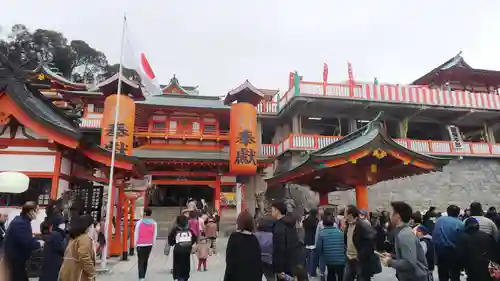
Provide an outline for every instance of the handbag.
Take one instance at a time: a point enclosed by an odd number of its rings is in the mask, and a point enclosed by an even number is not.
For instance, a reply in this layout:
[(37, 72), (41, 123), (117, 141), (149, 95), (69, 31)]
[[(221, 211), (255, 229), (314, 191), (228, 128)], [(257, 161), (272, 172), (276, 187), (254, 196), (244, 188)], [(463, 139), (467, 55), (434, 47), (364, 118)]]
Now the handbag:
[(167, 243), (166, 242), (164, 249), (164, 255), (167, 256), (170, 254), (170, 250), (171, 246)]

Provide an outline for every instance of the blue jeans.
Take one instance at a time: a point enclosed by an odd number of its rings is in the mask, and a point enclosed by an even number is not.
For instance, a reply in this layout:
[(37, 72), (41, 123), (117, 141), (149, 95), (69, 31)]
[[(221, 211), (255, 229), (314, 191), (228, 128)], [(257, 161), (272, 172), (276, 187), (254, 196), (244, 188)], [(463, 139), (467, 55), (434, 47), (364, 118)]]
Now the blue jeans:
[(318, 257), (319, 263), (319, 268), (321, 277), (322, 276), (324, 276), (326, 271), (326, 265), (324, 261), (321, 257)]
[(316, 275), (317, 261), (318, 260), (317, 255), (315, 249), (307, 249), (306, 267), (307, 269), (308, 274), (312, 277), (315, 277), (317, 274)]

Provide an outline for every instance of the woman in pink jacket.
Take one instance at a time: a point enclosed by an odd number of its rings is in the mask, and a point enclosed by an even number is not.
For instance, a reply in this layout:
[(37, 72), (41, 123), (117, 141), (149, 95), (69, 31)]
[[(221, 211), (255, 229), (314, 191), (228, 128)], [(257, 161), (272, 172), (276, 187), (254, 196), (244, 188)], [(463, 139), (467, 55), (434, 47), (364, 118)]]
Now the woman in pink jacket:
[(158, 231), (157, 224), (151, 217), (152, 210), (148, 208), (144, 208), (143, 214), (143, 218), (136, 223), (135, 230), (135, 244), (137, 248), (138, 264), (138, 270), (139, 280), (145, 280), (146, 270), (147, 272), (148, 261), (152, 248), (156, 240)]

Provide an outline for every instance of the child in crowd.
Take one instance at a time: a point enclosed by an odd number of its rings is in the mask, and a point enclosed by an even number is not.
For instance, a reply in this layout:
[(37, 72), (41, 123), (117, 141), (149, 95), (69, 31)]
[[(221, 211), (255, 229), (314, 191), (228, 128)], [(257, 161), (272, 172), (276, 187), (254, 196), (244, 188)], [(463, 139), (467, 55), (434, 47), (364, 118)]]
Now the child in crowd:
[(205, 237), (201, 237), (197, 246), (198, 267), (197, 271), (201, 271), (201, 267), (203, 266), (203, 271), (207, 271), (207, 261), (209, 254), (209, 250), (208, 239)]
[(304, 266), (300, 265), (298, 265), (294, 268), (293, 273), (293, 277), (283, 273), (278, 274), (278, 277), (281, 279), (279, 280), (292, 281), (304, 281), (308, 280), (307, 272)]

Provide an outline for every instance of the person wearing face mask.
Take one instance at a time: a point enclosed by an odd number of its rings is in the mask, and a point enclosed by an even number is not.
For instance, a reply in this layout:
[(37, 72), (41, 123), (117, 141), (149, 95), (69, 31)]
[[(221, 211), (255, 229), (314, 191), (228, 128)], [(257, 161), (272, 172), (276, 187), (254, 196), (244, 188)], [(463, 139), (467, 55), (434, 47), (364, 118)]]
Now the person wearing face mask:
[(68, 231), (69, 237), (69, 241), (66, 249), (61, 268), (59, 272), (59, 277), (58, 281), (95, 281), (97, 274), (95, 266), (96, 258), (93, 242), (88, 233), (93, 226), (94, 219), (91, 216), (85, 215), (74, 219)]
[(10, 276), (8, 280), (17, 281), (28, 281), (28, 278), (25, 265), (33, 251), (41, 248), (44, 244), (44, 242), (33, 236), (31, 221), (36, 218), (38, 211), (38, 207), (35, 202), (29, 201), (22, 206), (21, 214), (15, 217), (10, 223), (6, 235), (4, 243), (4, 258), (6, 262), (7, 270)]
[(39, 281), (57, 281), (59, 273), (59, 271), (63, 261), (64, 252), (66, 247), (66, 224), (64, 221), (62, 216), (56, 216), (51, 219), (52, 225), (50, 234), (46, 238), (46, 243), (43, 250), (43, 260), (42, 269)]

